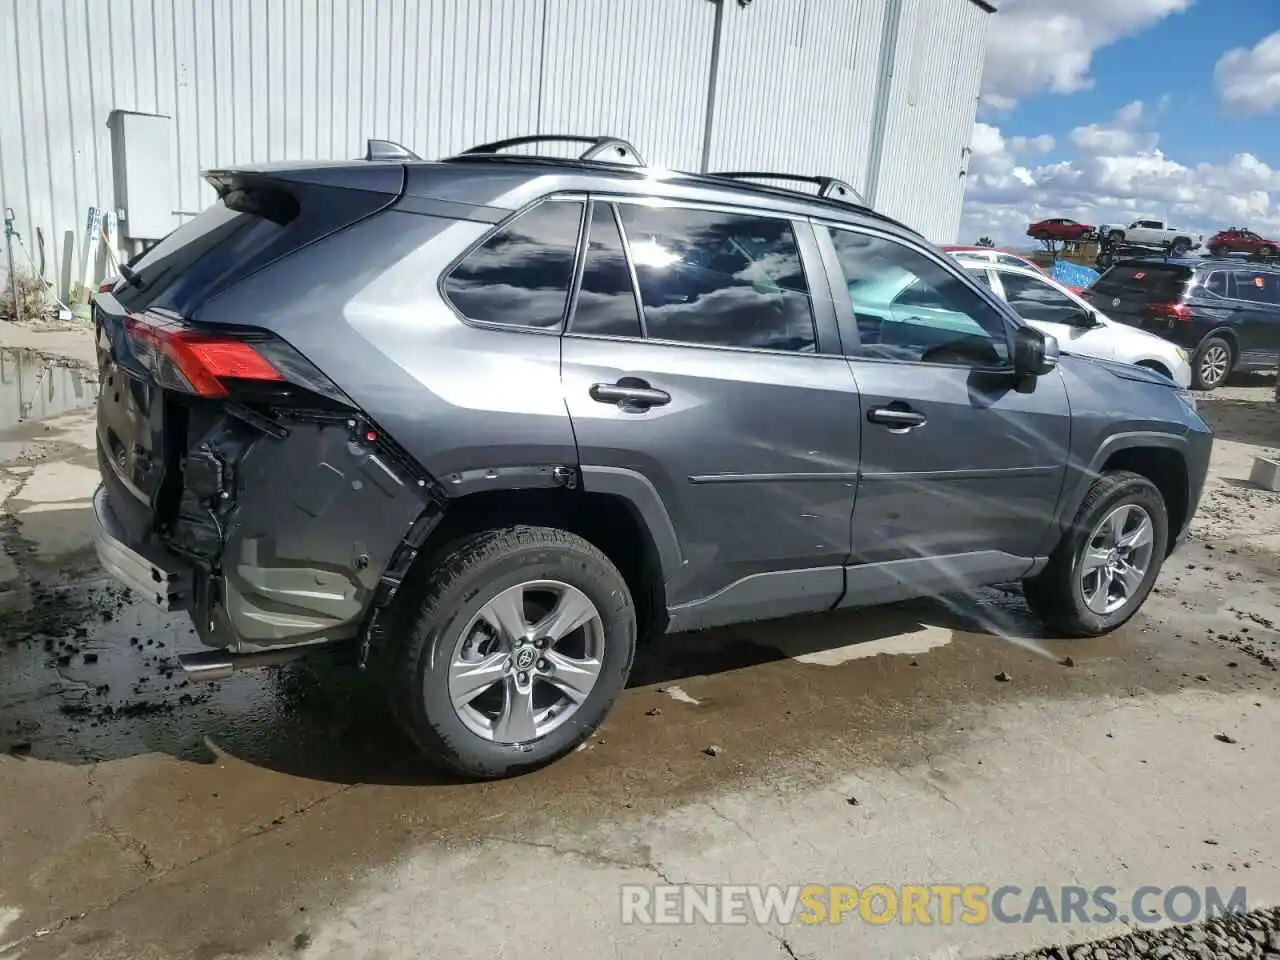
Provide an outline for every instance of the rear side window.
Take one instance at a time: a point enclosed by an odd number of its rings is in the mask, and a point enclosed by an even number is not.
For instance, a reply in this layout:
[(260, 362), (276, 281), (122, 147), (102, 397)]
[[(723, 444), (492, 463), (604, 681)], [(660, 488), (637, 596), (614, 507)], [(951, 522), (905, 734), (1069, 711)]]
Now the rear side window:
[(625, 255), (621, 234), (612, 208), (609, 204), (593, 203), (582, 277), (571, 325), (572, 332), (589, 334), (638, 338), (643, 334), (633, 280)]
[(1229, 297), (1228, 284), (1228, 274), (1223, 271), (1214, 271), (1207, 276), (1203, 283), (1203, 289), (1209, 293), (1222, 297)]
[(563, 321), (575, 262), (583, 203), (551, 200), (539, 204), (507, 224), (467, 256), (445, 277), (444, 294), (466, 318), (476, 321), (523, 328), (557, 329)]
[(1189, 267), (1171, 267), (1159, 264), (1122, 264), (1110, 267), (1090, 288), (1097, 293), (1113, 296), (1122, 295), (1153, 301), (1172, 302), (1180, 299), (1193, 272)]
[(697, 344), (813, 353), (816, 347), (812, 304), (794, 232), (788, 220), (697, 209), (657, 208), (620, 203), (619, 210), (637, 277), (647, 337)]
[(1263, 272), (1245, 271), (1236, 271), (1234, 277), (1236, 298), (1262, 304), (1273, 305), (1280, 304), (1280, 275)]

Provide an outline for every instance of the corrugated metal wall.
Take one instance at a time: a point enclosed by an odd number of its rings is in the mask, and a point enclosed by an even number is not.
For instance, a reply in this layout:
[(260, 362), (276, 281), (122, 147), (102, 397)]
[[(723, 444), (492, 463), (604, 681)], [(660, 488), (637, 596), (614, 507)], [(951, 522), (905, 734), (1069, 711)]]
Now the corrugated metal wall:
[(954, 242), (958, 230), (968, 162), (968, 149), (976, 111), (981, 78), (988, 13), (970, 2), (939, 3), (934, 0), (901, 0), (901, 19), (898, 29), (893, 74), (889, 82), (878, 189), (872, 200), (876, 208), (915, 227), (936, 243)]
[[(171, 115), (174, 177), (168, 189), (177, 220), (209, 203), (212, 193), (199, 177), (201, 169), (240, 162), (357, 156), (370, 135), (400, 141), (426, 156), (446, 154), (485, 140), (531, 132), (614, 133), (631, 138), (652, 163), (697, 169), (702, 156), (717, 7), (699, 0), (0, 0), (0, 198), (17, 212), (17, 227), (48, 278), (58, 281), (68, 233), (78, 251), (88, 206), (115, 207), (107, 116), (114, 109)], [(881, 75), (883, 20), (898, 0), (761, 0), (746, 7), (724, 0), (718, 84), (709, 156), (712, 168), (764, 167), (836, 175), (861, 188), (866, 182)], [(881, 182), (885, 207), (939, 239), (951, 239), (959, 217), (959, 156), (972, 124), (985, 15), (967, 0), (903, 0), (916, 19), (899, 33), (921, 67), (914, 81), (894, 75), (886, 147), (891, 173)]]
[(887, 0), (762, 0), (745, 8), (731, 2), (725, 4), (724, 41), (711, 140), (710, 169), (774, 170), (839, 177), (860, 190), (865, 187), (875, 97), (882, 60), (880, 45)]

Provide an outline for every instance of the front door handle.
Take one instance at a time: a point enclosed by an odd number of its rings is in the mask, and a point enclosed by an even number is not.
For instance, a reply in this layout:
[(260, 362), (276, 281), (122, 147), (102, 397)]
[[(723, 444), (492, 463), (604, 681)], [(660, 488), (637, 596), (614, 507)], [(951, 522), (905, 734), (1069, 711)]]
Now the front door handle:
[(926, 415), (902, 405), (891, 405), (884, 407), (877, 407), (869, 409), (867, 413), (867, 421), (889, 427), (893, 432), (904, 432), (923, 425), (927, 422)]
[(668, 404), (672, 399), (667, 392), (653, 388), (645, 381), (637, 378), (626, 377), (613, 384), (605, 383), (596, 383), (591, 386), (589, 392), (591, 398), (597, 402), (617, 405), (622, 408), (643, 409)]

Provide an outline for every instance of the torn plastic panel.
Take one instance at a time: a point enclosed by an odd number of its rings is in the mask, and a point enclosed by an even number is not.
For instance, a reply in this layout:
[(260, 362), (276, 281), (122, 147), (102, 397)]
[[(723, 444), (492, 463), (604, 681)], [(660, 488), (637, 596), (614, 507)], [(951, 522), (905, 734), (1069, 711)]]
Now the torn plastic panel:
[(263, 434), (237, 418), (227, 417), (194, 442), (184, 462), (178, 509), (167, 536), (172, 546), (204, 567), (193, 615), (200, 640), (210, 646), (248, 649), (355, 637), (375, 600), (385, 603), (395, 594), (383, 584), (388, 574), (398, 582), (413, 555), (404, 560), (403, 545), (433, 500), (433, 485), (405, 470), (390, 451), (380, 449), (378, 433), (353, 419), (300, 411), (277, 420), (288, 431), (284, 437)]

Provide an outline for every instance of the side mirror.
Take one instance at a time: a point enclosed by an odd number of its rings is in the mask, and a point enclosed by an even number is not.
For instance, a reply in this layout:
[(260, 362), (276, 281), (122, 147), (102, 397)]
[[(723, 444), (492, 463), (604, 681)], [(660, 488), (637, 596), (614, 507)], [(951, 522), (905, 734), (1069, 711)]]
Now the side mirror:
[(1081, 310), (1070, 313), (1065, 317), (1065, 321), (1068, 325), (1087, 329), (1099, 326), (1099, 322), (1096, 314), (1092, 311), (1084, 310)]
[(1014, 352), (1013, 361), (1015, 372), (1020, 375), (1038, 377), (1048, 374), (1057, 367), (1059, 355), (1058, 343), (1055, 337), (1044, 334), (1030, 326), (1021, 326), (1015, 329), (1013, 347)]

